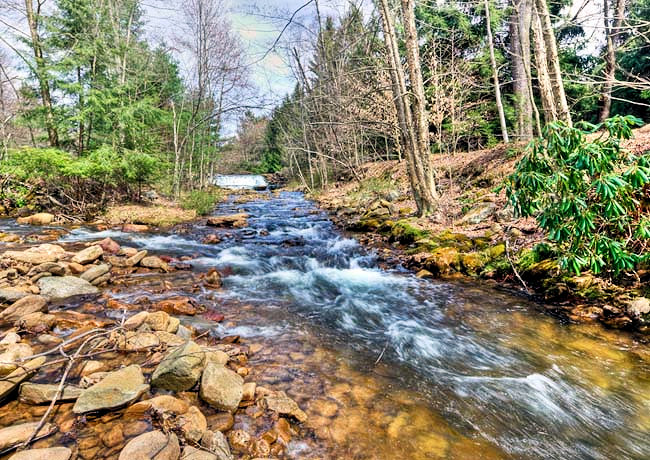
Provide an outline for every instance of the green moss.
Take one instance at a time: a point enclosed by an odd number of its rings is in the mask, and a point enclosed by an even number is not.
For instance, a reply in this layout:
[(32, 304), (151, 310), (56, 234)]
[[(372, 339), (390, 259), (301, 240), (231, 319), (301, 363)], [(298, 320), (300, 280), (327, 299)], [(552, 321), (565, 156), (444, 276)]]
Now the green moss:
[(394, 223), (391, 233), (392, 240), (398, 241), (403, 244), (411, 244), (419, 240), (426, 238), (429, 234), (429, 232), (415, 227), (406, 220), (402, 219)]
[(504, 243), (500, 243), (498, 244), (490, 247), (485, 250), (485, 255), (490, 259), (495, 259), (500, 258), (505, 255), (505, 245)]
[(477, 274), (484, 268), (485, 264), (484, 258), (478, 253), (473, 252), (469, 253), (461, 254), (459, 258), (460, 258), (461, 267), (466, 274), (473, 275)]
[(435, 274), (448, 274), (455, 270), (458, 270), (459, 266), (459, 254), (458, 250), (452, 247), (442, 247), (437, 249), (433, 252), (431, 257), (426, 260), (425, 265), (428, 270)]

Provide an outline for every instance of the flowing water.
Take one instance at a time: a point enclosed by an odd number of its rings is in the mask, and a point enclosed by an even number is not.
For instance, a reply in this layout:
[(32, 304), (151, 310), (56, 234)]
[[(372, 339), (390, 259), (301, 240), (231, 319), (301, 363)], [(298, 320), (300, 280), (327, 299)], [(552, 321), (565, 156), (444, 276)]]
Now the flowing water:
[[(375, 256), (335, 230), (325, 214), (297, 193), (281, 192), (240, 204), (232, 200), (219, 206), (215, 214), (249, 212), (249, 228), (220, 231), (222, 242), (216, 245), (200, 244), (203, 235), (213, 229), (198, 226), (184, 234), (129, 234), (78, 229), (68, 234), (63, 241), (88, 240), (107, 236), (156, 253), (193, 256), (192, 264), (200, 271), (214, 266), (224, 274), (223, 290), (190, 293), (227, 318), (219, 326), (200, 318), (186, 318), (199, 328), (207, 328), (218, 336), (238, 334), (247, 342), (261, 345), (261, 350), (252, 356), (250, 381), (287, 391), (307, 412), (310, 418), (288, 451), (289, 458), (368, 459), (650, 459), (650, 352), (631, 337), (592, 325), (564, 325), (542, 313), (540, 307), (511, 295), (477, 285), (421, 280), (406, 271), (381, 269)], [(145, 282), (138, 287), (115, 295), (127, 298), (141, 295)], [(245, 415), (237, 417), (237, 426), (247, 426), (254, 421)]]

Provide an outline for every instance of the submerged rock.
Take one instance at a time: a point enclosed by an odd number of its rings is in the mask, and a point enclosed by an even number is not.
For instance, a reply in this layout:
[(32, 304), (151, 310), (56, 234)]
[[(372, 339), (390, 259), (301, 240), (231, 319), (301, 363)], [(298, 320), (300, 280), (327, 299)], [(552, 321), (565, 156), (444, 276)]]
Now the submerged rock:
[[(46, 384), (24, 383), (20, 387), (19, 393), (21, 401), (28, 404), (38, 405), (39, 404), (49, 404), (54, 398), (58, 389), (59, 384)], [(57, 400), (57, 402), (66, 402), (76, 400), (81, 393), (82, 389), (72, 385), (65, 385), (61, 395)]]
[(217, 460), (231, 460), (233, 459), (227, 439), (225, 435), (219, 431), (213, 431), (207, 430), (204, 434), (201, 440), (201, 446), (205, 448), (215, 455)]
[(120, 454), (118, 460), (178, 460), (181, 452), (179, 442), (177, 436), (173, 433), (167, 435), (161, 431), (151, 431), (138, 436), (130, 441), (126, 445)]
[(28, 295), (15, 302), (10, 306), (1, 312), (0, 313), (0, 319), (9, 322), (14, 322), (29, 314), (37, 312), (42, 312), (46, 310), (47, 304), (47, 300), (43, 297), (39, 295)]
[(221, 216), (215, 216), (208, 218), (207, 223), (208, 227), (209, 226), (228, 228), (242, 228), (247, 226), (248, 224), (247, 220), (249, 216), (245, 213), (236, 214)]
[(77, 400), (73, 408), (74, 414), (81, 414), (95, 411), (118, 408), (126, 405), (136, 400), (149, 389), (149, 385), (145, 383), (145, 380), (139, 365), (135, 364), (110, 373), (97, 383), (83, 391)]
[(31, 377), (46, 361), (46, 357), (42, 356), (29, 361), (6, 376), (0, 379), (0, 402), (13, 393), (20, 383)]
[(278, 392), (264, 396), (260, 402), (263, 408), (274, 411), (281, 415), (285, 415), (292, 416), (300, 422), (303, 422), (307, 420), (307, 416), (305, 412), (301, 410), (297, 403), (286, 395), (286, 393), (282, 391), (278, 391)]
[(158, 387), (174, 391), (186, 391), (193, 387), (198, 381), (203, 370), (205, 355), (200, 346), (190, 340), (168, 355), (158, 366), (154, 372), (151, 379), (152, 385)]
[(72, 450), (66, 447), (50, 447), (52, 448), (31, 449), (15, 453), (8, 460), (69, 460), (72, 455)]
[(209, 362), (206, 366), (201, 377), (200, 396), (205, 402), (218, 409), (233, 412), (238, 408), (243, 396), (243, 378), (236, 373), (220, 364)]
[(0, 375), (5, 375), (17, 369), (19, 361), (32, 355), (33, 351), (30, 345), (23, 343), (15, 343), (8, 346), (5, 351), (0, 354)]
[[(22, 443), (28, 440), (32, 435), (39, 425), (39, 422), (32, 422), (16, 425), (15, 425), (0, 429), (0, 451), (4, 451), (4, 450)], [(41, 438), (50, 435), (56, 431), (56, 425), (46, 422), (37, 434), (37, 438)]]
[(99, 289), (83, 279), (72, 276), (66, 276), (62, 277), (46, 277), (38, 280), (38, 285), (40, 289), (41, 295), (55, 301), (65, 299), (73, 296), (95, 294), (99, 292)]
[(38, 225), (49, 225), (54, 221), (55, 217), (53, 214), (47, 213), (38, 213), (33, 215), (25, 217), (20, 217), (15, 221), (19, 224)]

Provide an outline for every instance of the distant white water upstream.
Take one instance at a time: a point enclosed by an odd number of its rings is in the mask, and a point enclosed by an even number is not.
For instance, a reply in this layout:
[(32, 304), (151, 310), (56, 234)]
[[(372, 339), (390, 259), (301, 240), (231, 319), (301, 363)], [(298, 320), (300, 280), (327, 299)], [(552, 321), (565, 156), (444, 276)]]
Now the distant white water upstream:
[(262, 175), (216, 175), (214, 181), (215, 185), (223, 188), (234, 189), (251, 189), (264, 188), (268, 187), (268, 183)]

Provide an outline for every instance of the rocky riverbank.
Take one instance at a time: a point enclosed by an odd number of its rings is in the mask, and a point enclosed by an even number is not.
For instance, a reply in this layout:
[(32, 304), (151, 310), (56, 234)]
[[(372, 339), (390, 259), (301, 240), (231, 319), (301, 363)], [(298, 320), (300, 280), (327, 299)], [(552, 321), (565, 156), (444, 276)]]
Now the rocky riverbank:
[[(249, 358), (262, 348), (237, 336), (219, 337), (212, 333), (209, 325), (228, 320), (212, 305), (202, 305), (191, 298), (180, 295), (176, 291), (219, 290), (222, 281), (216, 269), (201, 273), (189, 270), (188, 257), (180, 259), (123, 246), (109, 238), (86, 243), (56, 242), (66, 231), (49, 229), (24, 235), (5, 233), (0, 262), (0, 396), (0, 458), (61, 460), (92, 459), (223, 460), (237, 458), (281, 458), (290, 440), (298, 434), (298, 425), (308, 417), (286, 393), (257, 384), (248, 377), (251, 372)], [(134, 301), (125, 301), (121, 293), (132, 286), (148, 286)], [(191, 318), (202, 317), (207, 327), (193, 327)], [(234, 423), (239, 414), (247, 414), (247, 425)], [(214, 226), (231, 225), (227, 220), (209, 222)], [(39, 216), (23, 223), (43, 224)], [(241, 225), (243, 216), (233, 220)]]
[(396, 162), (374, 163), (364, 167), (361, 182), (344, 182), (333, 184), (312, 196), (342, 229), (354, 233), (361, 242), (375, 247), (386, 257), (414, 271), (421, 278), (468, 278), (511, 288), (541, 302), (547, 310), (565, 320), (578, 322), (597, 321), (609, 327), (646, 333), (650, 331), (650, 303), (646, 286), (650, 276), (650, 270), (639, 270), (636, 275), (613, 280), (602, 278), (589, 273), (577, 276), (561, 272), (534, 221), (516, 218), (508, 207), (503, 193), (496, 193), (494, 188), (511, 169), (514, 159), (505, 157), (506, 152), (493, 150), (469, 153), (439, 166), (449, 174), (440, 181), (442, 199), (439, 213), (424, 219), (415, 216), (415, 205), (409, 197), (408, 184), (401, 165)]

